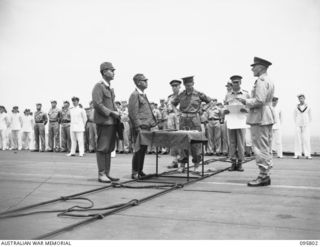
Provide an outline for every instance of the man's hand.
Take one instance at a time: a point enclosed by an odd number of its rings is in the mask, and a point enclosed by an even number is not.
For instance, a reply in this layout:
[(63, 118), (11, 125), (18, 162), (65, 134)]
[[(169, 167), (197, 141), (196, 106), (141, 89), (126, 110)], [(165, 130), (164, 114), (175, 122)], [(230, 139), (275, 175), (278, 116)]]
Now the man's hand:
[(242, 113), (248, 113), (247, 109), (243, 108), (241, 108), (240, 111)]
[(225, 114), (225, 115), (230, 113), (230, 111), (226, 109), (222, 112)]
[(121, 114), (120, 113), (116, 111), (113, 111), (109, 114), (111, 114), (111, 116), (117, 119), (120, 119), (121, 118)]

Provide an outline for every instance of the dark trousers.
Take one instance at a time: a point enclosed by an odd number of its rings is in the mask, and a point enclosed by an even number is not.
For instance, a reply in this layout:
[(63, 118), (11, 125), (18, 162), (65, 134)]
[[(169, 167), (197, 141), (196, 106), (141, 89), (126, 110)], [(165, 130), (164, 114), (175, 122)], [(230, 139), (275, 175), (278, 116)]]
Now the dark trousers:
[(35, 147), (35, 150), (39, 150), (39, 144), (40, 142), (41, 146), (40, 150), (43, 151), (45, 150), (45, 125), (42, 123), (35, 123), (34, 128)]
[(140, 149), (138, 151), (134, 152), (132, 160), (132, 174), (138, 174), (143, 171), (144, 162), (145, 154), (147, 150), (148, 145), (140, 145)]
[(98, 169), (99, 173), (101, 174), (106, 173), (104, 174), (109, 175), (110, 171), (111, 161), (111, 152), (115, 149), (116, 135), (116, 126), (114, 125), (96, 125), (97, 133), (97, 150), (96, 154)]

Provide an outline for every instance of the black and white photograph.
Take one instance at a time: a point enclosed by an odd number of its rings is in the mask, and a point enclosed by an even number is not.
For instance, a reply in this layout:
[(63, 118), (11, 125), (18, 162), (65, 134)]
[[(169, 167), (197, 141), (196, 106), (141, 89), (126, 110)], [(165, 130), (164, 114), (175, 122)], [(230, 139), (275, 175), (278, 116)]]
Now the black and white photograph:
[(138, 245), (166, 244), (170, 245), (235, 246), (316, 246), (320, 244), (320, 87), (320, 0), (66, 0), (0, 0), (0, 244), (6, 246), (36, 245), (41, 246), (105, 246), (109, 244)]

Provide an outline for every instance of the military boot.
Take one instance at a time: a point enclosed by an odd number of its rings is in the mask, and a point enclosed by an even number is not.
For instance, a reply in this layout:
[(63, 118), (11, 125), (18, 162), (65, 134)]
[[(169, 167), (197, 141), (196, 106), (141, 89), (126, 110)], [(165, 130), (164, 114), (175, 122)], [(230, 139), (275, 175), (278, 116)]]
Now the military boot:
[(228, 171), (236, 171), (237, 169), (237, 165), (235, 160), (232, 160), (232, 164), (230, 168), (229, 167)]
[(242, 166), (242, 162), (240, 159), (237, 163), (237, 167), (236, 170), (241, 172), (245, 171), (244, 170)]
[(259, 176), (258, 178), (249, 182), (248, 183), (247, 185), (251, 187), (253, 187), (266, 186), (271, 185), (271, 178), (268, 176), (267, 176), (263, 178)]

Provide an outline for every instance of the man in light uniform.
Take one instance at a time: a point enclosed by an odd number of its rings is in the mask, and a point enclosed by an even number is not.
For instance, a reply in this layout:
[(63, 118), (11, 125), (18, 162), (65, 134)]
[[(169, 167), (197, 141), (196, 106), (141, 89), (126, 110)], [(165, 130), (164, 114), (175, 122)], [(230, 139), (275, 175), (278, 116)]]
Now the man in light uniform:
[[(34, 127), (35, 145), (35, 149), (32, 151), (38, 152), (36, 151), (44, 152), (45, 148), (46, 141), (45, 140), (45, 125), (47, 124), (48, 120), (47, 116), (42, 110), (41, 112), (42, 105), (41, 103), (37, 103), (36, 106), (37, 111), (34, 114), (34, 120), (35, 124)], [(41, 144), (41, 148), (39, 150), (39, 143)]]
[(30, 111), (29, 109), (25, 109), (24, 114), (24, 116), (22, 116), (22, 130), (21, 128), (22, 134), (22, 149), (28, 150), (31, 149), (30, 146), (31, 139), (33, 128), (34, 130), (34, 122), (33, 118), (30, 113)]
[(59, 152), (60, 150), (60, 127), (61, 115), (61, 111), (55, 106), (57, 106), (57, 102), (56, 100), (52, 100), (51, 103), (51, 108), (48, 113), (49, 122), (48, 131), (48, 152), (53, 152), (51, 151)]
[(298, 95), (299, 103), (297, 106), (294, 111), (294, 121), (296, 126), (295, 139), (295, 154), (294, 158), (298, 159), (302, 154), (302, 149), (304, 153), (304, 154), (307, 159), (311, 159), (311, 152), (310, 135), (309, 126), (312, 120), (311, 112), (311, 108), (305, 102), (305, 96), (304, 94), (300, 94)]
[[(179, 114), (180, 114), (178, 109), (172, 105), (172, 102), (175, 97), (178, 96), (182, 82), (179, 80), (171, 80), (169, 84), (171, 85), (172, 89), (172, 94), (168, 96), (167, 103), (167, 128), (171, 130), (179, 130)], [(167, 167), (169, 168), (178, 168), (178, 160), (179, 154), (180, 152), (178, 148), (174, 147), (170, 148), (170, 153), (173, 158), (172, 164)]]
[(10, 120), (10, 124), (12, 143), (12, 147), (10, 147), (14, 150), (21, 150), (21, 133), (20, 133), (22, 125), (22, 118), (19, 112), (18, 107), (19, 106), (14, 106), (12, 112)]
[(4, 106), (0, 106), (0, 149), (5, 150), (7, 149), (7, 142), (6, 131), (9, 125), (10, 121), (8, 116), (5, 110), (5, 108)]
[(208, 140), (209, 150), (210, 150), (215, 154), (219, 156), (222, 153), (221, 148), (221, 136), (220, 121), (222, 116), (222, 112), (220, 107), (217, 106), (217, 100), (213, 98), (213, 105), (211, 106), (206, 110), (208, 122), (207, 128), (208, 132)]
[(278, 106), (278, 99), (277, 97), (273, 97), (272, 101), (272, 105), (274, 109), (275, 115), (275, 123), (272, 128), (273, 132), (273, 136), (272, 149), (276, 151), (278, 159), (283, 157), (282, 146), (281, 124), (282, 120), (282, 114)]
[(250, 110), (247, 119), (247, 124), (251, 125), (252, 143), (257, 165), (260, 172), (258, 176), (255, 180), (248, 182), (248, 186), (267, 186), (271, 184), (270, 171), (272, 167), (272, 157), (271, 153), (272, 137), (272, 126), (275, 122), (274, 112), (272, 106), (272, 99), (274, 95), (274, 85), (267, 73), (267, 69), (272, 63), (266, 60), (256, 57), (255, 56), (254, 62), (251, 66), (254, 75), (257, 79), (254, 85), (251, 98), (247, 99), (238, 98), (239, 101), (245, 104)]

